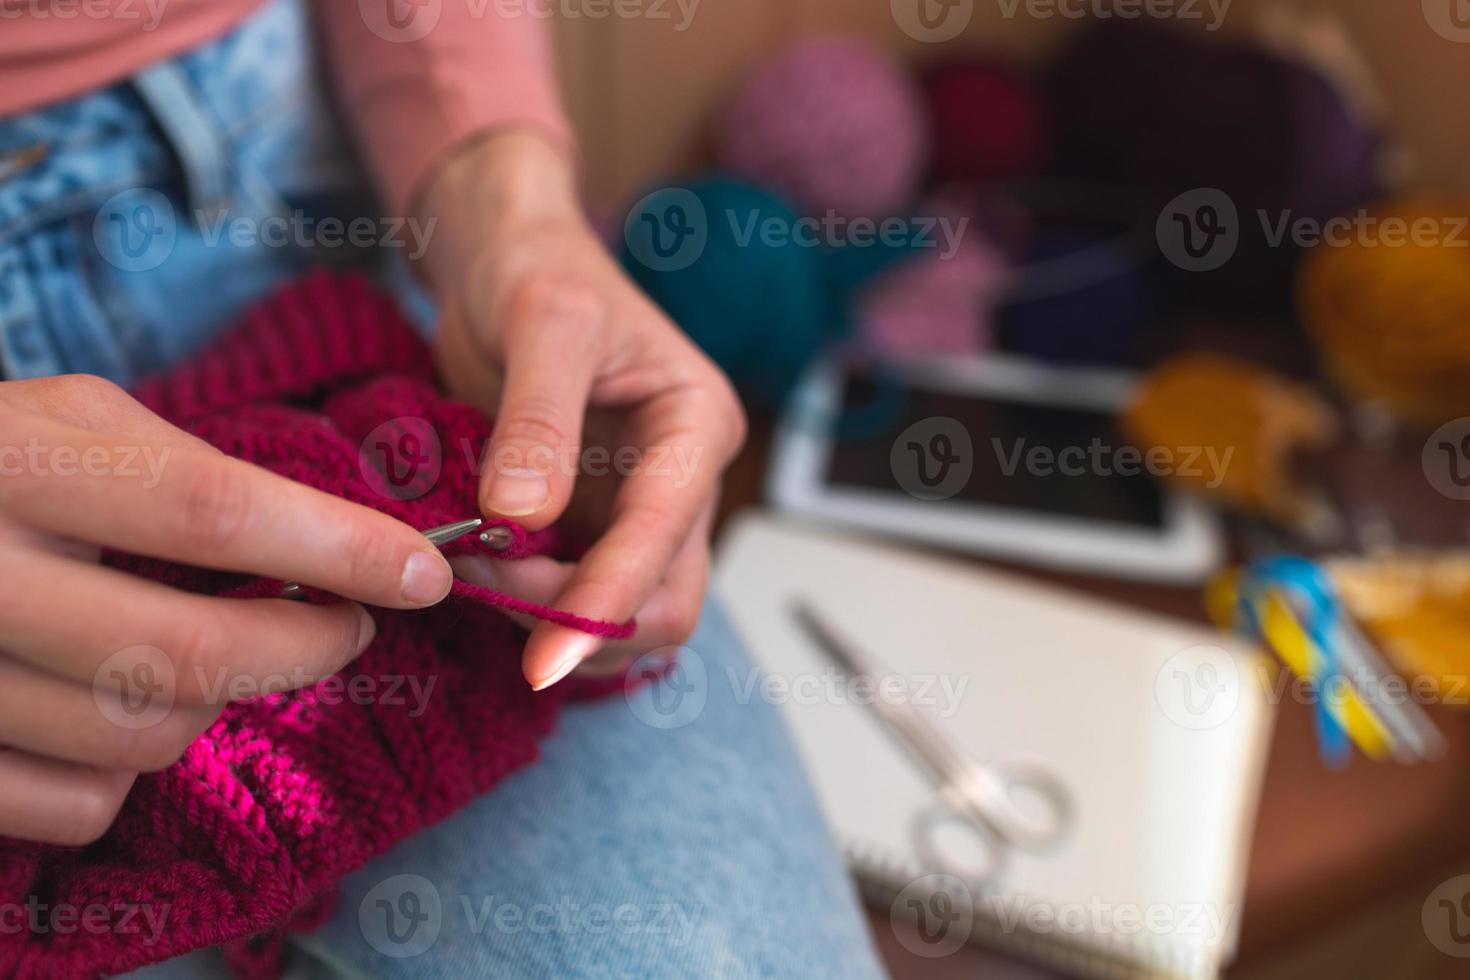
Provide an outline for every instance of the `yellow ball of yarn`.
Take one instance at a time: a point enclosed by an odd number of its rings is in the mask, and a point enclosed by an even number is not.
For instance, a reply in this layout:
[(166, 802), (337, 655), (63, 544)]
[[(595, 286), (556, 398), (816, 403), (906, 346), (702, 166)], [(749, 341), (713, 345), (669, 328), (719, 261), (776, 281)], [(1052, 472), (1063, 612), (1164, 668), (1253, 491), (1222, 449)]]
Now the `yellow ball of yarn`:
[(1470, 414), (1470, 227), (1466, 227), (1470, 206), (1426, 196), (1392, 199), (1353, 218), (1352, 231), (1316, 245), (1305, 255), (1299, 275), (1298, 298), (1303, 325), (1322, 350), (1330, 372), (1351, 396), (1378, 405), (1409, 424), (1434, 427), (1453, 417)]

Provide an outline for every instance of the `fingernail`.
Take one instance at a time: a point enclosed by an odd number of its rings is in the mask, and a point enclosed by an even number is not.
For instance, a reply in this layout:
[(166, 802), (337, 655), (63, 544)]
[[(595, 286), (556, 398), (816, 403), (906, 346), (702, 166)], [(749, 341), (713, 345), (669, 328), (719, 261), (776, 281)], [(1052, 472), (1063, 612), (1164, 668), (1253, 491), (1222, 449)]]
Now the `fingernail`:
[(542, 679), (532, 685), (534, 691), (542, 691), (554, 685), (563, 679), (594, 651), (598, 642), (596, 638), (588, 636), (573, 642), (557, 661), (551, 671)]
[(453, 579), (452, 572), (442, 555), (436, 550), (424, 550), (412, 554), (405, 564), (401, 584), (401, 593), (404, 600), (414, 605), (431, 605), (443, 599), (449, 592)]
[(357, 642), (357, 655), (361, 655), (375, 638), (376, 632), (376, 623), (372, 616), (365, 607), (358, 606), (360, 616), (359, 631)]
[(511, 468), (497, 473), (490, 486), (488, 497), (489, 509), (495, 513), (508, 517), (526, 516), (537, 512), (547, 503), (550, 493), (548, 480), (542, 473), (526, 468)]

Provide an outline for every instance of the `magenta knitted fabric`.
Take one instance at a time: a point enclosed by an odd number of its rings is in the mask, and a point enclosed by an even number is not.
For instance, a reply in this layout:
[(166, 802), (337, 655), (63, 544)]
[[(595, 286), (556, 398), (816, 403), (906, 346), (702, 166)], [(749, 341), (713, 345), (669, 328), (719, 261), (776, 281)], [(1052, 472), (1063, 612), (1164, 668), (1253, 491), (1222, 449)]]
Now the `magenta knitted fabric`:
[[(575, 684), (534, 695), (519, 672), (524, 633), (499, 611), (512, 608), (605, 636), (628, 636), (633, 628), (588, 620), (460, 582), (449, 600), (428, 612), (374, 611), (379, 633), (367, 650), (336, 679), (339, 693), (353, 676), (432, 688), (428, 698), (324, 696), (325, 686), (235, 704), (167, 771), (140, 776), (116, 823), (99, 843), (79, 850), (0, 839), (0, 907), (75, 908), (106, 927), (0, 930), (0, 978), (63, 978), (111, 975), (211, 945), (224, 945), (241, 975), (269, 975), (279, 967), (279, 943), (286, 930), (314, 925), (329, 913), (339, 879), (404, 838), (444, 818), (534, 758), (564, 699), (579, 693)], [(437, 394), (428, 349), (390, 303), (363, 279), (317, 273), (254, 308), (238, 330), (186, 368), (143, 386), (136, 394), (146, 405), (226, 452), (427, 529), (476, 514), (477, 467), (490, 427), (480, 412)], [(193, 591), (232, 596), (274, 596), (281, 584), (122, 555), (110, 555), (109, 564)], [(398, 497), (381, 493), (384, 461), (423, 464), (428, 428), (439, 441), (442, 463)], [(453, 555), (483, 551), (501, 559), (559, 551), (555, 532), (530, 534), (512, 524), (512, 548), (494, 555), (472, 536), (445, 549)], [(142, 910), (163, 921), (155, 942)]]

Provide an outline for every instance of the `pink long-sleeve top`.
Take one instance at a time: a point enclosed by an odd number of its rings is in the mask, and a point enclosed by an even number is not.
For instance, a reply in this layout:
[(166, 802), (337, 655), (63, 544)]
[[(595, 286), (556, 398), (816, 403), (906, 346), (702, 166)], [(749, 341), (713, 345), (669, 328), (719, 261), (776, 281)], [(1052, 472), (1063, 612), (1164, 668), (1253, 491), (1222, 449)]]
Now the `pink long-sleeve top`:
[[(350, 0), (316, 0), (317, 19), (342, 105), (350, 118), (388, 205), (402, 214), (448, 149), (478, 133), (500, 126), (522, 123), (544, 128), (561, 140), (571, 139), (553, 82), (547, 24), (530, 2), (515, 7), (452, 1), (424, 6), (392, 0), (366, 5)], [(263, 4), (263, 0), (81, 0), (76, 7), (101, 5), (114, 11), (114, 16), (60, 16), (61, 5), (43, 0), (0, 0), (0, 117), (49, 104), (119, 80), (149, 64), (219, 36)], [(421, 19), (438, 10), (436, 20)]]

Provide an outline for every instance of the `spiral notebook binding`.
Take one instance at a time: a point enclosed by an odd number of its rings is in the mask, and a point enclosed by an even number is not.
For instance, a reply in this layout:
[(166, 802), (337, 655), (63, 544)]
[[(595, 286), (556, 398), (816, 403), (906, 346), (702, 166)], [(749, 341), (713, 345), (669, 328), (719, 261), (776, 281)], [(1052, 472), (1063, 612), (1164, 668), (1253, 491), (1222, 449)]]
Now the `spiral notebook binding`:
[[(1039, 933), (1027, 930), (1020, 922), (1007, 926), (974, 902), (976, 910), (968, 943), (1054, 967), (1072, 975), (1092, 977), (1102, 980), (1217, 980), (1221, 968), (1201, 955), (1184, 956), (1147, 941), (1147, 937), (1111, 936), (1094, 933)], [(889, 909), (907, 883), (932, 873), (920, 867), (913, 859), (873, 845), (850, 842), (842, 845), (843, 856), (857, 880), (864, 901), (880, 909)]]

